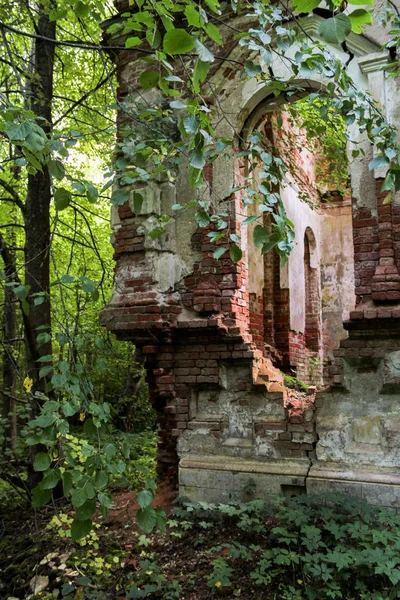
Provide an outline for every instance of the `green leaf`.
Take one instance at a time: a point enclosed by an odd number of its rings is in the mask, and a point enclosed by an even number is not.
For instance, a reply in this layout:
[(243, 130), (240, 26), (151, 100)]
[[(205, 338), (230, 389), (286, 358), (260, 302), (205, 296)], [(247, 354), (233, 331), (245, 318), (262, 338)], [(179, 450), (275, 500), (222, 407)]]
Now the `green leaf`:
[(358, 34), (363, 33), (364, 29), (364, 26), (368, 24), (372, 24), (373, 21), (371, 13), (363, 9), (358, 9), (349, 14), (349, 18), (351, 22), (352, 31)]
[(319, 32), (321, 36), (326, 42), (334, 44), (338, 44), (344, 42), (350, 33), (352, 28), (352, 25), (350, 19), (346, 14), (341, 13), (333, 17), (327, 19), (322, 22), (320, 26)]
[(67, 471), (62, 474), (61, 477), (63, 485), (63, 492), (65, 497), (68, 497), (72, 489), (73, 485), (72, 477), (71, 473)]
[(247, 60), (244, 65), (245, 70), (247, 75), (249, 78), (254, 77), (259, 74), (261, 74), (262, 70), (260, 66), (256, 64), (252, 61), (251, 60)]
[(52, 176), (58, 180), (62, 180), (64, 178), (65, 174), (65, 169), (61, 161), (59, 160), (49, 160), (47, 165), (50, 172)]
[(43, 366), (39, 371), (39, 378), (46, 377), (51, 371), (52, 373), (53, 367), (51, 366)]
[(157, 523), (157, 515), (153, 507), (150, 506), (148, 507), (138, 509), (136, 516), (138, 526), (146, 533), (150, 533), (153, 530)]
[(168, 517), (163, 509), (159, 507), (155, 509), (158, 529), (163, 533), (165, 533), (167, 521), (168, 521)]
[(111, 204), (116, 205), (122, 205), (128, 201), (129, 201), (130, 195), (130, 189), (125, 187), (126, 188), (118, 188), (114, 190), (113, 191), (111, 197)]
[(90, 11), (90, 7), (86, 4), (80, 0), (79, 0), (75, 3), (74, 7), (74, 11), (78, 17), (85, 18), (89, 15)]
[(233, 244), (230, 248), (230, 257), (233, 262), (237, 262), (241, 260), (242, 256), (242, 251), (240, 247), (235, 244)]
[(189, 115), (184, 119), (183, 124), (184, 129), (186, 133), (191, 134), (195, 134), (198, 132), (200, 125), (200, 121), (196, 115)]
[(39, 452), (39, 453), (35, 455), (33, 467), (36, 472), (39, 472), (47, 470), (50, 466), (51, 462), (51, 460), (48, 454), (44, 452)]
[(139, 491), (136, 498), (139, 505), (142, 509), (146, 508), (146, 507), (150, 506), (153, 500), (153, 493), (149, 490), (145, 489), (140, 491)]
[(293, 2), (293, 6), (294, 10), (295, 10), (302, 13), (306, 13), (310, 12), (314, 9), (320, 4), (322, 0), (294, 0)]
[(80, 487), (76, 488), (72, 494), (71, 502), (75, 509), (79, 508), (81, 506), (85, 503), (87, 499), (92, 499), (94, 495), (94, 490), (90, 480), (87, 479), (84, 484)]
[(220, 32), (218, 28), (215, 24), (211, 23), (209, 23), (203, 27), (209, 37), (219, 45), (223, 45), (223, 40)]
[(73, 585), (69, 583), (64, 583), (61, 589), (61, 592), (62, 596), (66, 596), (72, 592), (76, 590), (75, 589)]
[(74, 540), (78, 540), (83, 538), (87, 536), (90, 532), (92, 528), (93, 524), (90, 519), (85, 520), (81, 520), (73, 519), (71, 526), (71, 538)]
[(30, 286), (29, 286), (20, 285), (13, 288), (13, 291), (19, 300), (24, 300), (27, 298), (30, 288)]
[(96, 509), (96, 504), (95, 500), (91, 499), (93, 500), (86, 500), (84, 504), (78, 508), (76, 510), (75, 519), (79, 521), (84, 521), (91, 518), (94, 513), (95, 513)]
[(369, 163), (368, 167), (370, 171), (374, 170), (376, 168), (389, 165), (389, 160), (384, 156), (378, 156), (369, 162)]
[(158, 84), (160, 76), (158, 71), (151, 70), (147, 70), (147, 71), (142, 72), (139, 79), (140, 84), (143, 89), (148, 90), (153, 88)]
[(106, 472), (104, 471), (99, 471), (96, 475), (95, 479), (94, 484), (97, 489), (101, 489), (106, 487), (108, 483), (108, 476)]
[(66, 188), (59, 188), (55, 191), (54, 195), (54, 199), (56, 210), (60, 211), (63, 210), (68, 207), (71, 201), (72, 196), (70, 191), (65, 189)]
[(57, 485), (60, 480), (61, 475), (59, 469), (51, 469), (44, 477), (40, 485), (43, 490), (52, 489)]
[(261, 247), (267, 240), (269, 236), (269, 232), (262, 226), (261, 225), (257, 225), (254, 229), (253, 234), (254, 243), (256, 247)]
[(66, 384), (67, 380), (67, 378), (65, 374), (59, 374), (57, 373), (52, 376), (51, 382), (54, 388), (61, 388)]
[(133, 197), (134, 211), (135, 215), (139, 215), (141, 213), (144, 200), (143, 195), (138, 192), (134, 191)]
[(213, 252), (213, 257), (216, 259), (220, 259), (225, 253), (228, 249), (227, 247), (221, 247), (219, 248)]
[(52, 362), (53, 358), (53, 356), (51, 355), (45, 355), (41, 357), (35, 362)]
[(200, 85), (206, 78), (210, 69), (210, 62), (204, 62), (199, 58), (196, 62), (193, 74), (193, 88), (196, 93), (200, 93)]
[(195, 48), (198, 55), (201, 61), (204, 62), (210, 63), (214, 61), (214, 56), (212, 52), (203, 44), (198, 40), (196, 38), (195, 43)]
[(97, 202), (98, 198), (98, 191), (96, 187), (90, 183), (86, 181), (86, 195), (89, 201), (93, 204)]
[(189, 52), (194, 49), (195, 45), (195, 40), (186, 30), (182, 29), (170, 29), (165, 35), (163, 41), (163, 48), (165, 53), (172, 55), (176, 55), (183, 54)]
[(202, 147), (196, 147), (196, 148), (191, 151), (190, 151), (189, 155), (190, 163), (191, 166), (197, 169), (201, 169), (205, 166), (206, 162), (206, 160), (204, 156), (204, 152)]
[(206, 227), (210, 222), (210, 217), (206, 211), (204, 210), (200, 210), (195, 213), (195, 218), (200, 227)]
[(203, 21), (201, 18), (199, 13), (193, 5), (189, 5), (185, 10), (185, 15), (189, 26), (193, 26), (197, 28), (201, 27), (203, 23)]
[(140, 45), (143, 41), (143, 40), (136, 36), (132, 36), (134, 37), (130, 37), (126, 40), (125, 45), (126, 48), (131, 48)]
[(252, 215), (243, 220), (242, 225), (246, 225), (251, 223), (257, 220), (259, 217), (255, 215)]
[(49, 502), (52, 496), (52, 489), (42, 489), (39, 485), (32, 490), (32, 508), (38, 508), (43, 506)]

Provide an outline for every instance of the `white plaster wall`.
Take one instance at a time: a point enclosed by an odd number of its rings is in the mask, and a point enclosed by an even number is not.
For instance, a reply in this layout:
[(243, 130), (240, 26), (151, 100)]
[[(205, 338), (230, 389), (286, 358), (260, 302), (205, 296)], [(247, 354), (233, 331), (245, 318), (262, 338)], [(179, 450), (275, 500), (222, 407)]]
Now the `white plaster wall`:
[(295, 243), (294, 248), (288, 260), (288, 278), (290, 294), (290, 328), (294, 331), (304, 333), (305, 329), (305, 284), (304, 261), (304, 237), (306, 229), (309, 227), (314, 234), (316, 241), (316, 260), (320, 260), (320, 217), (317, 212), (311, 209), (306, 203), (299, 200), (297, 191), (295, 187), (289, 186), (281, 190), (282, 199), (289, 219), (294, 223), (295, 237)]

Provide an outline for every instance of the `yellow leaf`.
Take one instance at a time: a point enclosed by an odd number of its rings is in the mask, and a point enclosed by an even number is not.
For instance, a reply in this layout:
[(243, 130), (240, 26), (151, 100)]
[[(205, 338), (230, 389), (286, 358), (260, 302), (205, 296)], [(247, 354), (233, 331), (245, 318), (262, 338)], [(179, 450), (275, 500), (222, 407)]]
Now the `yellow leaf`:
[(81, 412), (79, 417), (80, 421), (84, 421), (85, 419), (85, 413), (83, 412)]
[(31, 390), (33, 385), (33, 380), (27, 376), (24, 380), (23, 383), (24, 388), (28, 394)]

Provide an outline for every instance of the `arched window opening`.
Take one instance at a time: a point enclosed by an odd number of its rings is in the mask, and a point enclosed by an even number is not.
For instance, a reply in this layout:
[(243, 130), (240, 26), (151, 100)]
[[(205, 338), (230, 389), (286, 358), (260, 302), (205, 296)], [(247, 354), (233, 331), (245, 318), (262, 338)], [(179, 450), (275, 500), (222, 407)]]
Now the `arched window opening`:
[(316, 256), (315, 238), (313, 233), (310, 228), (307, 228), (304, 238), (304, 270), (305, 292), (305, 346), (310, 352), (319, 353), (321, 342), (320, 311), (321, 313), (319, 286), (319, 275), (318, 262)]

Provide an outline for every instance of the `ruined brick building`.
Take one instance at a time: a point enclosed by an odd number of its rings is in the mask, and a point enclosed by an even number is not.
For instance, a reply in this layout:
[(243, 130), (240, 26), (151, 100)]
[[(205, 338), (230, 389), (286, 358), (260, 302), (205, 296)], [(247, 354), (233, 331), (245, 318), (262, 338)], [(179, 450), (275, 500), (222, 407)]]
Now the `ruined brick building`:
[[(386, 193), (379, 192), (385, 174), (381, 167), (370, 173), (368, 165), (375, 151), (353, 126), (352, 137), (366, 152), (350, 162), (350, 194), (319, 188), (314, 156), (306, 147), (297, 154), (299, 172), (309, 189), (310, 203), (302, 200), (294, 182), (281, 191), (287, 213), (295, 227), (295, 248), (283, 269), (274, 253), (262, 256), (252, 241), (252, 227), (240, 227), (250, 208), (243, 209), (240, 192), (231, 194), (232, 187), (240, 186), (246, 166), (242, 158), (217, 159), (206, 172), (210, 188), (229, 205), (232, 230), (241, 232), (243, 259), (235, 265), (227, 256), (215, 261), (207, 228), (198, 228), (192, 208), (175, 214), (164, 235), (153, 241), (146, 233), (160, 214), (172, 214), (171, 205), (193, 196), (183, 164), (174, 183), (161, 180), (140, 190), (145, 199), (140, 214), (134, 214), (133, 200), (112, 210), (112, 223), (116, 265), (113, 295), (102, 315), (102, 323), (122, 340), (130, 340), (142, 351), (154, 405), (160, 416), (159, 465), (167, 473), (179, 473), (180, 492), (195, 499), (223, 502), (253, 479), (257, 495), (343, 490), (379, 504), (400, 507), (400, 195), (385, 203)], [(220, 121), (216, 134), (229, 137), (232, 125), (243, 134), (268, 127), (280, 100), (271, 98), (267, 87), (225, 63), (216, 65), (211, 78), (220, 109), (229, 115), (229, 123)], [(347, 62), (356, 85), (371, 92), (391, 122), (400, 125), (399, 82), (386, 76), (381, 67), (392, 59), (381, 48), (385, 32), (371, 27), (365, 36), (351, 34), (347, 42), (348, 55), (339, 47), (330, 50)], [(119, 52), (117, 62), (121, 98), (134, 94), (142, 67), (139, 53)], [(322, 391), (294, 394), (283, 383), (282, 371), (293, 373)], [(243, 60), (244, 49), (236, 44), (229, 29), (222, 27), (226, 56)], [(301, 20), (304, 31), (317, 36), (321, 16), (311, 15)], [(284, 66), (276, 59), (273, 72), (285, 76)], [(306, 82), (312, 86), (322, 85), (319, 80)]]

